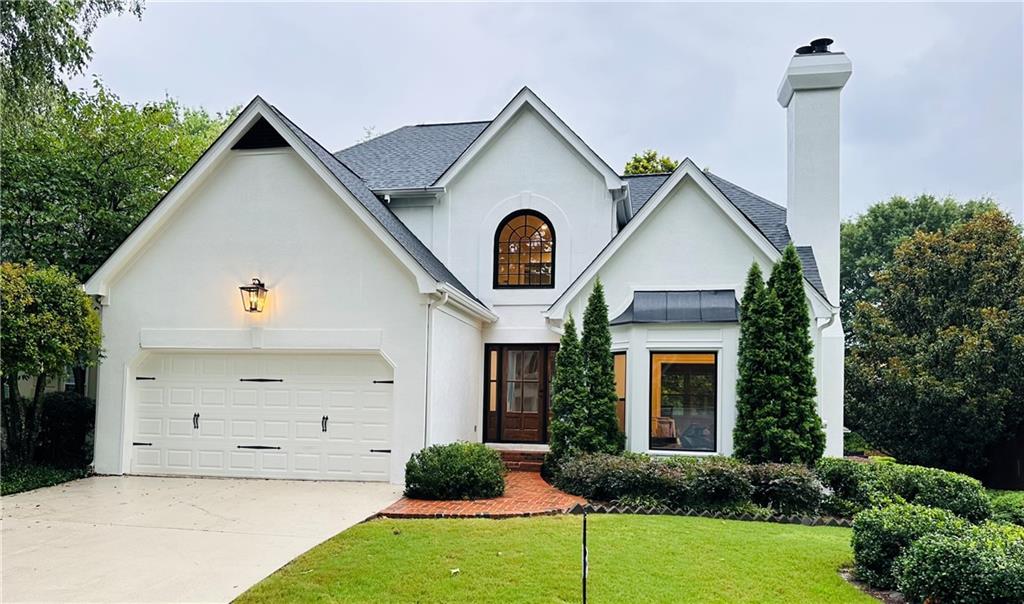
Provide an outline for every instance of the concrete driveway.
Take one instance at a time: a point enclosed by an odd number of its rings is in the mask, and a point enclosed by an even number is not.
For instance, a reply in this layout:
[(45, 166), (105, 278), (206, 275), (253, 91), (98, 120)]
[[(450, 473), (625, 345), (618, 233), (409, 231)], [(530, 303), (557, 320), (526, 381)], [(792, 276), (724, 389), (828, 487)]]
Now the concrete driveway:
[(93, 477), (66, 484), (2, 498), (2, 598), (3, 602), (39, 601), (142, 602), (227, 602), (307, 549), (370, 516), (400, 497), (400, 488), (390, 484), (298, 481), (135, 477)]

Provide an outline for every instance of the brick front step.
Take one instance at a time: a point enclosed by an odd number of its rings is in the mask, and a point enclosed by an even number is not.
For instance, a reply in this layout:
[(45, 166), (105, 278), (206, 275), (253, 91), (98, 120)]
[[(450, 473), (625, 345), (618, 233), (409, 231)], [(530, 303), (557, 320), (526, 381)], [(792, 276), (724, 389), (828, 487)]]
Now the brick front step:
[(534, 451), (500, 450), (500, 455), (503, 462), (510, 471), (540, 472), (543, 463), (545, 452)]

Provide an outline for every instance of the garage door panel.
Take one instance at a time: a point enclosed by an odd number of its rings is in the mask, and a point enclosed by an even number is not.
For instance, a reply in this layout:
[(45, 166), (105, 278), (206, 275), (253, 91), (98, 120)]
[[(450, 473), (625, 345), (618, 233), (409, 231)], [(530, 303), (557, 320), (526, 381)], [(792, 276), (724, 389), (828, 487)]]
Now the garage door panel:
[[(133, 447), (133, 472), (148, 473), (352, 480), (387, 480), (389, 476), (389, 455), (368, 453), (370, 449), (390, 449), (392, 385), (373, 382), (390, 380), (391, 371), (380, 357), (365, 355), (323, 355), (167, 353), (151, 355), (139, 369), (149, 379), (135, 383), (135, 440), (153, 445)], [(268, 446), (276, 449), (240, 449), (240, 447)], [(322, 420), (328, 416), (326, 433)], [(192, 416), (199, 414), (197, 427)]]
[(286, 440), (290, 438), (290, 422), (286, 419), (278, 419), (274, 420), (265, 420), (262, 424), (262, 435), (264, 439), (279, 440)]

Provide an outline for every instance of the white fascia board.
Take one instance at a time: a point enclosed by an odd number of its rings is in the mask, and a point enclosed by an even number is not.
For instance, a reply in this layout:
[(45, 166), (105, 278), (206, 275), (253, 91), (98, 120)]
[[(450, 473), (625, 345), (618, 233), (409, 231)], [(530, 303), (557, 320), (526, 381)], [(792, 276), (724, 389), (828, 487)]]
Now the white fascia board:
[[(605, 247), (591, 263), (543, 314), (546, 318), (553, 321), (562, 321), (568, 302), (576, 296), (586, 284), (596, 276), (604, 265), (629, 238), (686, 177), (691, 178), (750, 239), (770, 259), (775, 262), (781, 258), (781, 254), (762, 233), (753, 226), (750, 222), (724, 195), (690, 159), (686, 158), (632, 219)], [(808, 296), (817, 301), (826, 308), (835, 308), (807, 281), (804, 277), (804, 289)]]
[(200, 159), (156, 206), (130, 235), (89, 279), (85, 285), (86, 293), (103, 297), (109, 305), (109, 285), (118, 274), (132, 262), (202, 180), (216, 165), (224, 153), (229, 151), (254, 121), (261, 117), (268, 121), (285, 140), (296, 154), (334, 191), (415, 277), (420, 293), (432, 293), (437, 291), (440, 283), (427, 272), (362, 205), (312, 153), (277, 116), (261, 97), (256, 97)]
[(463, 309), (486, 323), (493, 323), (497, 321), (499, 317), (495, 313), (485, 306), (466, 295), (462, 292), (446, 283), (440, 283), (437, 288), (438, 292), (449, 295), (449, 304)]
[(617, 173), (602, 159), (560, 118), (535, 94), (528, 87), (524, 87), (499, 113), (484, 130), (451, 166), (433, 184), (437, 187), (446, 187), (464, 167), (492, 141), (524, 106), (528, 105), (538, 113), (560, 136), (596, 170), (602, 175), (609, 190), (620, 189), (624, 184)]

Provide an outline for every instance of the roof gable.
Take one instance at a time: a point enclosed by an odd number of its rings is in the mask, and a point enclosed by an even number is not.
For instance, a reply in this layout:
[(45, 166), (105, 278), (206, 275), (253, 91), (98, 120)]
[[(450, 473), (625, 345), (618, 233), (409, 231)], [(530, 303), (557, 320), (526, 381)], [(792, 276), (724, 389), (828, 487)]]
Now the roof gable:
[[(711, 199), (770, 260), (777, 261), (781, 256), (781, 251), (757, 227), (710, 179), (687, 157), (669, 177), (664, 180), (657, 190), (638, 212), (612, 239), (590, 264), (547, 310), (546, 314), (549, 318), (560, 319), (565, 312), (566, 306), (599, 271), (616, 252), (642, 225), (656, 209), (685, 178), (689, 178), (701, 188)], [(812, 268), (817, 273), (816, 263), (805, 266), (805, 279), (808, 291), (823, 307), (832, 308), (822, 291), (807, 279), (807, 269)]]
[(429, 283), (450, 285), (456, 295), (463, 296), (480, 314), (493, 315), (430, 251), (366, 186), (358, 177), (279, 111), (256, 96), (200, 158), (172, 188), (86, 282), (86, 291), (95, 295), (107, 295), (109, 283), (142, 249), (186, 198), (207, 172), (216, 167), (219, 158), (247, 136), (256, 127), (262, 128), (261, 140), (268, 139), (266, 126), (271, 127), (284, 142), (295, 150), (355, 212), (364, 222), (416, 276), (422, 290), (431, 289)]
[(487, 146), (524, 107), (530, 107), (604, 178), (606, 187), (613, 190), (621, 188), (624, 184), (618, 174), (602, 159), (559, 117), (535, 94), (528, 87), (524, 87), (517, 94), (480, 133), (460, 155), (432, 184), (439, 187), (445, 186)]

